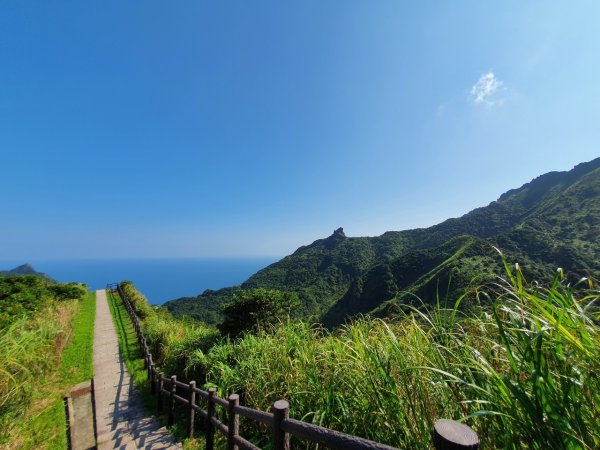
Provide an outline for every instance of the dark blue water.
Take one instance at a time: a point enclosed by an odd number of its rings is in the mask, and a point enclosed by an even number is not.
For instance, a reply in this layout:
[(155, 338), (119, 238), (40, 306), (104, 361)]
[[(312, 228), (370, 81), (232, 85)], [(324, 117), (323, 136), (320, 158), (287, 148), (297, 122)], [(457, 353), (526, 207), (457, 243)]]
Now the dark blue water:
[(219, 259), (138, 259), (94, 260), (66, 260), (0, 261), (0, 270), (8, 270), (25, 263), (31, 263), (36, 270), (47, 274), (58, 281), (65, 282), (77, 281), (87, 283), (89, 290), (102, 289), (108, 284), (130, 279), (152, 304), (159, 304), (184, 296), (195, 296), (207, 289), (216, 289), (240, 284), (257, 271), (280, 258)]

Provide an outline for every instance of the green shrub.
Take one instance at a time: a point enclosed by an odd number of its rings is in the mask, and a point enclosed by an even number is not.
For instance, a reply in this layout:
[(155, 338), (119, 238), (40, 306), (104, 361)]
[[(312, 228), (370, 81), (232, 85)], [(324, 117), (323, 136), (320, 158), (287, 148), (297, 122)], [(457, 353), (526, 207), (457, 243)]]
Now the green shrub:
[(276, 325), (290, 316), (292, 311), (299, 306), (299, 300), (297, 294), (274, 290), (259, 288), (247, 290), (240, 290), (234, 293), (232, 301), (223, 307), (223, 311), (224, 319), (219, 328), (222, 333), (233, 337), (237, 336), (246, 331), (254, 331), (259, 328), (271, 327)]
[(76, 300), (82, 299), (86, 293), (86, 286), (75, 283), (56, 283), (45, 278), (32, 275), (21, 275), (17, 276), (0, 276), (0, 329), (8, 326), (21, 317), (31, 317), (40, 309), (55, 301)]
[(87, 289), (84, 284), (76, 283), (60, 283), (58, 284), (54, 284), (50, 286), (50, 290), (53, 294), (55, 299), (62, 301), (67, 300), (82, 299), (87, 293)]

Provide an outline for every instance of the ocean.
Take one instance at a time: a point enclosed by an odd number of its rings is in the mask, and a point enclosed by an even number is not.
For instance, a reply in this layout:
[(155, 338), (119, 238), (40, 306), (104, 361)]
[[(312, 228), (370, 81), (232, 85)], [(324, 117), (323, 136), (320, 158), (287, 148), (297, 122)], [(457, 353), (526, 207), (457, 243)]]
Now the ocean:
[(132, 281), (152, 304), (162, 304), (167, 301), (186, 296), (195, 296), (207, 289), (216, 289), (240, 284), (256, 272), (279, 259), (275, 257), (269, 258), (211, 259), (125, 259), (103, 260), (64, 260), (0, 261), (0, 270), (9, 270), (21, 264), (30, 263), (38, 272), (43, 272), (60, 282), (85, 282), (90, 290), (102, 289), (109, 283), (114, 283), (126, 280)]

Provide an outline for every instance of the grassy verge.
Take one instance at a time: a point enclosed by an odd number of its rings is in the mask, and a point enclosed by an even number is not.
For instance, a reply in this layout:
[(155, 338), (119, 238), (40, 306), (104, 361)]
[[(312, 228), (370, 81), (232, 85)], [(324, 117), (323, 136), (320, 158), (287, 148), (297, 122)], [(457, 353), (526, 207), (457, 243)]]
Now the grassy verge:
[(93, 378), (93, 356), (94, 328), (96, 308), (96, 299), (95, 292), (88, 292), (80, 310), (73, 319), (73, 332), (72, 339), (63, 352), (61, 360), (61, 380), (64, 386), (69, 386)]
[[(93, 374), (93, 337), (95, 310), (95, 293), (88, 293), (82, 301), (64, 302), (41, 311), (38, 318), (33, 321), (15, 322), (13, 336), (21, 335), (21, 341), (14, 341), (18, 348), (4, 350), (20, 356), (22, 368), (26, 373), (21, 387), (29, 399), (25, 410), (7, 414), (4, 418), (5, 424), (1, 433), (0, 449), (18, 448), (27, 449), (63, 449), (67, 447), (65, 418), (63, 398), (72, 385), (91, 378)], [(38, 370), (33, 363), (38, 360), (47, 361)], [(23, 354), (29, 354), (30, 363), (23, 359)], [(29, 344), (24, 340), (26, 336), (33, 336)]]
[(150, 386), (146, 371), (144, 368), (144, 361), (142, 357), (133, 325), (122, 302), (117, 294), (107, 291), (107, 298), (117, 333), (121, 354), (131, 377), (142, 398), (142, 401), (147, 411), (152, 412), (155, 405), (155, 400), (150, 393)]

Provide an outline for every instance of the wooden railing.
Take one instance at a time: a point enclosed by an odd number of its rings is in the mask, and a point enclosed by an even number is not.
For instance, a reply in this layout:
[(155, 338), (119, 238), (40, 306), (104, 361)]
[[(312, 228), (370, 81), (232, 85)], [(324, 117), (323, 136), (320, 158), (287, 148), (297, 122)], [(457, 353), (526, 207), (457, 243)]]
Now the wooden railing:
[[(393, 447), (290, 418), (289, 413), (289, 403), (285, 400), (279, 400), (273, 403), (269, 413), (242, 406), (237, 394), (231, 394), (227, 399), (219, 398), (216, 394), (216, 387), (205, 390), (196, 387), (195, 381), (185, 383), (177, 380), (176, 374), (167, 377), (157, 369), (133, 307), (119, 284), (108, 284), (107, 290), (117, 291), (124, 304), (135, 330), (150, 382), (151, 393), (156, 395), (157, 412), (164, 412), (166, 408), (168, 426), (174, 425), (176, 408), (181, 405), (185, 408), (188, 419), (188, 438), (194, 438), (197, 415), (204, 419), (206, 450), (213, 450), (215, 431), (220, 432), (227, 440), (227, 449), (232, 450), (242, 449), (261, 450), (239, 434), (239, 416), (267, 426), (271, 431), (272, 450), (290, 450), (290, 436), (325, 446), (332, 449), (367, 450), (398, 450)], [(452, 420), (438, 420), (435, 424), (433, 432), (436, 450), (463, 449), (476, 449), (480, 446), (477, 434), (468, 426)], [(220, 422), (216, 410), (217, 405), (226, 411), (227, 423)], [(199, 403), (200, 398), (205, 399), (206, 409), (202, 409)]]

